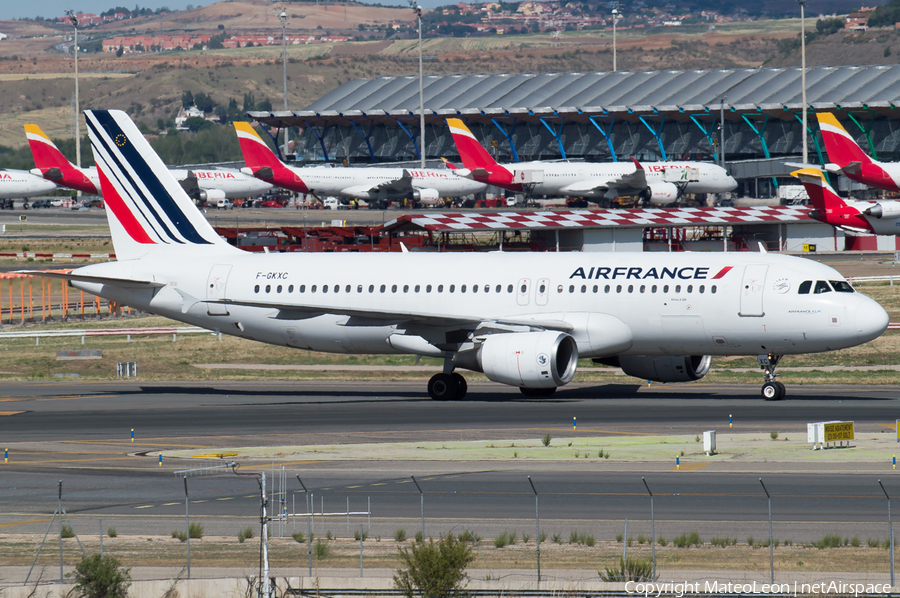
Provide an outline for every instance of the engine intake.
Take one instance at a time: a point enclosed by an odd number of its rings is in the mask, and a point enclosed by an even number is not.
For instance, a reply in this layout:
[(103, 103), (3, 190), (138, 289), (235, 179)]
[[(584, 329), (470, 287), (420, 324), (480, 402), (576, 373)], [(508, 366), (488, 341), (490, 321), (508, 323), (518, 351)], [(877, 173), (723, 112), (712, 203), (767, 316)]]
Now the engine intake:
[(623, 355), (615, 357), (600, 359), (594, 359), (595, 362), (621, 368), (625, 374), (637, 378), (659, 382), (685, 382), (699, 380), (708, 373), (711, 363), (711, 356), (707, 355), (697, 356), (642, 356)]
[(665, 205), (673, 203), (678, 200), (679, 191), (676, 184), (665, 182), (659, 182), (648, 186), (640, 195), (641, 199), (655, 205)]
[(437, 203), (439, 199), (439, 192), (437, 189), (429, 188), (413, 189), (413, 200), (421, 202), (431, 204)]
[(571, 381), (575, 373), (578, 357), (577, 342), (570, 336), (560, 332), (544, 331), (542, 332), (502, 333), (488, 336), (482, 344), (478, 352), (478, 363), (489, 380), (513, 386), (528, 388), (553, 388), (564, 385)]
[(887, 200), (879, 202), (863, 211), (863, 214), (880, 219), (893, 219), (900, 218), (900, 201)]

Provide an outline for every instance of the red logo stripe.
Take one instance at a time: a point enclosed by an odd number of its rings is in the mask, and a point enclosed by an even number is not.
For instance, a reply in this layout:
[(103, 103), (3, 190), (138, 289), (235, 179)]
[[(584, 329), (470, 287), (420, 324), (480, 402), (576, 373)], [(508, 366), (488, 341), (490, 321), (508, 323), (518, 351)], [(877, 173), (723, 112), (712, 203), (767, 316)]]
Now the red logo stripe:
[(722, 278), (725, 275), (733, 268), (732, 266), (728, 266), (723, 268), (717, 273), (712, 277), (713, 280)]
[(111, 184), (98, 164), (98, 174), (100, 181), (103, 198), (107, 208), (112, 209), (115, 216), (132, 239), (138, 243), (147, 244), (156, 244), (156, 242), (149, 237), (144, 229), (136, 219), (131, 211)]

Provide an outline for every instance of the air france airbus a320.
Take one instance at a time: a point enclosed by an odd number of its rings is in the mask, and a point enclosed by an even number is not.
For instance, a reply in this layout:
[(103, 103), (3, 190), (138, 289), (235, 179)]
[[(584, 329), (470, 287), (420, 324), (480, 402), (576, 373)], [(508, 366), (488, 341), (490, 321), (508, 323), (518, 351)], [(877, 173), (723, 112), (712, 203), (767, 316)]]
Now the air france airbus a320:
[(802, 258), (770, 254), (535, 253), (259, 254), (242, 252), (220, 239), (123, 111), (88, 111), (86, 116), (118, 261), (81, 267), (68, 274), (43, 274), (67, 278), (72, 286), (153, 313), (245, 338), (282, 346), (343, 353), (393, 353), (432, 356), (444, 359), (444, 370), (430, 379), (427, 390), (433, 399), (462, 399), (467, 384), (456, 368), (483, 372), (490, 380), (520, 388), (528, 396), (545, 396), (572, 380), (579, 356), (619, 366), (629, 375), (664, 382), (697, 380), (707, 373), (712, 355), (758, 355), (765, 370), (764, 397), (775, 400), (784, 396), (784, 386), (775, 380), (775, 366), (782, 355), (836, 350), (870, 341), (885, 331), (889, 317), (879, 304), (854, 290), (835, 269)]

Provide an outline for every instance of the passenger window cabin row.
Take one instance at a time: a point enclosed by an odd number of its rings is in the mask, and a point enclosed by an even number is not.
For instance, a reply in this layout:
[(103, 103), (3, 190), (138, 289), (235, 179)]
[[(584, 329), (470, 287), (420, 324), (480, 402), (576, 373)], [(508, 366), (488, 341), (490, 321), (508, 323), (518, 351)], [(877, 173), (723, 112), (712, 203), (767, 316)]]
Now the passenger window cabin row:
[[(602, 287), (602, 293), (648, 293), (655, 294), (659, 292), (666, 293), (672, 292), (676, 294), (697, 292), (703, 295), (707, 290), (706, 285), (695, 286), (691, 284), (684, 286), (680, 284), (672, 286), (668, 285), (620, 285), (606, 285)], [(342, 285), (309, 285), (302, 284), (297, 287), (298, 293), (329, 293), (342, 293)], [(475, 293), (482, 292), (486, 294), (492, 292), (491, 284), (469, 286), (463, 284), (458, 287), (459, 292), (464, 293), (470, 292)], [(255, 284), (254, 293), (281, 293), (285, 291), (285, 285), (267, 285), (263, 287)], [(578, 292), (586, 295), (589, 291), (589, 285), (568, 285), (568, 293), (573, 294)], [(424, 285), (424, 293), (432, 293), (434, 289), (438, 293), (443, 293), (446, 287), (442, 284), (435, 285)], [(403, 285), (402, 293), (420, 293), (423, 289), (422, 285)], [(542, 295), (548, 293), (547, 284), (539, 284), (538, 293)], [(590, 287), (590, 292), (597, 294), (601, 292), (601, 286), (596, 284)], [(494, 293), (503, 293), (504, 287), (499, 284), (492, 288)], [(378, 293), (387, 293), (388, 287), (383, 284), (377, 287)], [(353, 285), (344, 285), (343, 292), (348, 294), (353, 292)], [(397, 284), (390, 286), (390, 293), (398, 293), (401, 289)], [(458, 285), (450, 284), (447, 288), (448, 293), (455, 293)], [(511, 295), (514, 291), (514, 284), (508, 284), (504, 290)], [(364, 294), (364, 285), (356, 285), (356, 294)], [(367, 290), (370, 294), (376, 292), (376, 285), (369, 284)], [(294, 293), (295, 285), (286, 285), (286, 293)], [(566, 291), (564, 285), (558, 285), (557, 294), (562, 294)], [(717, 293), (717, 285), (711, 285), (708, 290), (713, 294)], [(520, 289), (520, 293), (528, 293), (528, 286), (523, 284)]]

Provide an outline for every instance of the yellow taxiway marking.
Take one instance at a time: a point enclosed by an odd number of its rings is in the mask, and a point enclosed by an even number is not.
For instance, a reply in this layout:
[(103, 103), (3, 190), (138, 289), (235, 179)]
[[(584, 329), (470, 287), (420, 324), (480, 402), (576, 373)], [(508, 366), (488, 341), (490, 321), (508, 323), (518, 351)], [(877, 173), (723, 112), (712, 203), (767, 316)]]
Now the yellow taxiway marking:
[(65, 395), (44, 397), (33, 395), (27, 395), (9, 396), (0, 398), (0, 402), (42, 401), (65, 400), (72, 400), (94, 398), (111, 398), (115, 395), (106, 394), (101, 395)]
[(133, 508), (136, 509), (143, 509), (152, 508), (158, 505), (144, 505), (142, 506), (137, 506)]
[(0, 416), (11, 416), (19, 414), (24, 413), (24, 411), (0, 411)]
[(700, 469), (710, 464), (708, 463), (691, 463), (687, 464), (681, 465), (680, 469), (676, 468), (669, 469), (669, 471), (695, 471)]
[(357, 485), (355, 486), (348, 486), (345, 488), (350, 489), (360, 488), (363, 486), (361, 485)]
[(235, 498), (233, 497), (225, 497), (223, 498), (218, 498), (215, 500), (220, 501), (232, 500)]
[(42, 519), (37, 519), (15, 522), (6, 523), (0, 524), (0, 528), (5, 528), (28, 524), (39, 523), (50, 521), (50, 518), (40, 518)]
[(388, 484), (386, 483), (375, 483), (370, 485), (374, 486), (383, 486)]
[(26, 461), (19, 461), (18, 465), (51, 464), (64, 463), (87, 462), (122, 460), (132, 460), (141, 459), (141, 457), (131, 456), (116, 457), (111, 456), (110, 457), (83, 459), (66, 459), (48, 460)]
[(193, 500), (195, 501), (190, 501), (192, 505), (193, 504), (197, 504), (201, 503), (210, 502), (207, 500)]
[(891, 424), (885, 423), (880, 423), (876, 425), (878, 425), (891, 430), (895, 430), (896, 428), (896, 424), (894, 423), (889, 423)]
[(182, 503), (178, 502), (173, 502), (171, 503), (165, 503), (161, 506), (170, 506), (179, 505)]

